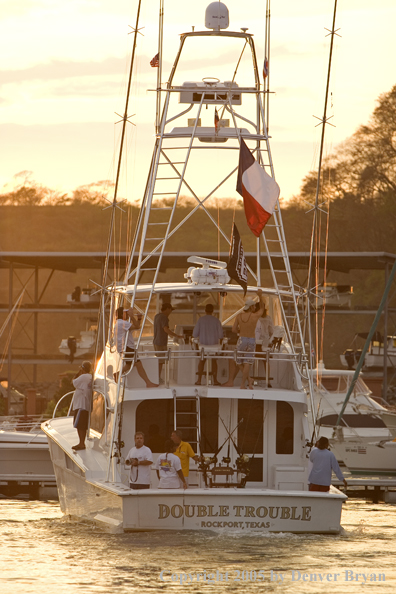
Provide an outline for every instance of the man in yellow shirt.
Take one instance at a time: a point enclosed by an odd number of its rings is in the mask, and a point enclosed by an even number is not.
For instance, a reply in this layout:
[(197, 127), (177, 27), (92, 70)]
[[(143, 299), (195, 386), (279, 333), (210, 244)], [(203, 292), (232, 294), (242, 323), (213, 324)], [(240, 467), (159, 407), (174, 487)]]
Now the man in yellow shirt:
[(182, 471), (188, 486), (189, 468), (189, 462), (190, 458), (194, 459), (197, 463), (201, 458), (195, 454), (190, 444), (182, 441), (182, 432), (179, 430), (174, 430), (171, 435), (171, 439), (175, 445), (174, 454), (180, 458)]

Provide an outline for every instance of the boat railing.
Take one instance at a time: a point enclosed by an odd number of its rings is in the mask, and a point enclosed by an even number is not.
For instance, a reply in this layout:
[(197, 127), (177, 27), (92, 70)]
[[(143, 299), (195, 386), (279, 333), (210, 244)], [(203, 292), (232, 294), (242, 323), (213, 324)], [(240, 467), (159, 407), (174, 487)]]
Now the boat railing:
[(229, 350), (207, 351), (203, 348), (196, 351), (190, 350), (174, 351), (170, 348), (163, 351), (141, 351), (135, 352), (133, 356), (126, 355), (123, 360), (128, 362), (146, 359), (152, 359), (156, 360), (161, 359), (168, 361), (182, 359), (182, 360), (189, 359), (200, 360), (224, 358), (230, 360), (244, 360), (249, 361), (253, 358), (259, 360), (283, 360), (291, 362), (300, 363), (301, 359), (301, 355), (294, 353), (276, 353), (268, 351), (261, 352), (257, 352)]
[(0, 416), (0, 430), (5, 431), (12, 431), (31, 432), (40, 431), (40, 426), (42, 422), (46, 420), (49, 417), (45, 415), (12, 415), (8, 416)]
[(52, 418), (54, 418), (56, 417), (56, 413), (62, 401), (71, 395), (73, 395), (68, 411), (67, 416), (71, 416), (71, 412), (73, 403), (74, 395), (75, 391), (74, 390), (65, 394), (60, 398), (55, 407), (53, 413)]
[[(163, 365), (165, 376), (165, 385), (168, 385), (171, 378), (178, 384), (195, 384), (196, 378), (198, 361), (207, 361), (206, 369), (202, 375), (206, 376), (208, 386), (212, 372), (212, 361), (217, 360), (218, 365), (222, 362), (223, 368), (228, 365), (228, 374), (232, 373), (238, 364), (253, 363), (251, 377), (258, 381), (264, 381), (269, 385), (273, 372), (277, 372), (279, 387), (287, 388), (292, 386), (295, 368), (301, 364), (302, 355), (284, 350), (278, 351), (267, 349), (262, 352), (255, 352), (241, 351), (231, 348), (224, 348), (220, 345), (207, 347), (203, 346), (197, 349), (191, 348), (187, 345), (181, 345), (174, 345), (163, 351), (154, 351), (152, 345), (145, 345), (133, 354), (124, 356), (123, 361), (130, 363), (139, 360), (151, 367), (151, 371), (155, 370), (160, 361)], [(131, 374), (133, 366), (123, 375), (127, 376)], [(223, 372), (227, 374), (227, 369)], [(131, 383), (127, 380), (127, 385)]]

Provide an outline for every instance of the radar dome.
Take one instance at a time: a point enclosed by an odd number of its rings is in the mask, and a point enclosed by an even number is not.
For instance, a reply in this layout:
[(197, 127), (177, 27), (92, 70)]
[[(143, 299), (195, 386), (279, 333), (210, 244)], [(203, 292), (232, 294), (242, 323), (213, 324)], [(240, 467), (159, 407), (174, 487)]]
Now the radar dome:
[(205, 27), (209, 29), (217, 30), (226, 29), (229, 27), (229, 14), (228, 9), (224, 3), (218, 2), (212, 2), (207, 8), (205, 14)]

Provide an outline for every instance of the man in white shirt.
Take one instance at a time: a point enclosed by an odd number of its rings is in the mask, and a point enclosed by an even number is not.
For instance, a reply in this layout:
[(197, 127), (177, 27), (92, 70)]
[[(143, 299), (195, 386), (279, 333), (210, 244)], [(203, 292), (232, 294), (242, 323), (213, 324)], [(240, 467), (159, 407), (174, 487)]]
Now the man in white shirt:
[(134, 438), (135, 442), (135, 446), (131, 448), (127, 456), (126, 464), (131, 464), (130, 479), (130, 488), (134, 490), (145, 489), (149, 489), (151, 481), (151, 469), (150, 467), (153, 463), (153, 458), (151, 450), (146, 446), (144, 444), (144, 434), (141, 432), (136, 432)]
[[(131, 328), (138, 329), (140, 328), (140, 320), (135, 317), (133, 311), (133, 307), (125, 311), (123, 307), (119, 307), (116, 312), (117, 316), (114, 332), (117, 348), (117, 352), (121, 354), (124, 352), (132, 358), (135, 352), (135, 344), (131, 329)], [(158, 385), (150, 381), (141, 361), (138, 358), (135, 363), (135, 366), (139, 375), (146, 384), (146, 388), (153, 388), (158, 387)], [(125, 375), (132, 365), (132, 361), (127, 361), (124, 365), (122, 372)], [(116, 382), (118, 381), (118, 372), (113, 375)], [(125, 346), (125, 337), (128, 332), (127, 342)], [(130, 319), (130, 322), (126, 320), (127, 315)]]
[(160, 455), (157, 460), (155, 466), (158, 478), (160, 482), (158, 488), (171, 489), (181, 488), (180, 482), (185, 490), (187, 488), (187, 484), (181, 468), (181, 463), (180, 458), (173, 453), (174, 449), (174, 443), (169, 439), (165, 444), (165, 453)]
[(85, 439), (88, 428), (89, 416), (89, 412), (91, 408), (92, 381), (91, 368), (91, 363), (88, 361), (84, 361), (80, 367), (72, 382), (75, 388), (75, 391), (73, 399), (73, 414), (74, 420), (73, 425), (77, 430), (79, 438), (79, 443), (72, 448), (75, 450), (85, 450)]

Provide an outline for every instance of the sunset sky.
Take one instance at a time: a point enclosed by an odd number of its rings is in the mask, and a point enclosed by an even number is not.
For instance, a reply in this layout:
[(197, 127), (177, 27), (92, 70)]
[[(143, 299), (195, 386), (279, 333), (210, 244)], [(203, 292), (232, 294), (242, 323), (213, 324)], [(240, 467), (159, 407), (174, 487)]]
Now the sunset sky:
[[(126, 80), (132, 37), (129, 26), (134, 26), (137, 0), (16, 0), (0, 3), (0, 51), (2, 56), (0, 102), (0, 186), (3, 192), (12, 187), (14, 175), (27, 169), (37, 182), (62, 191), (69, 191), (81, 185), (114, 178), (114, 150), (120, 127), (113, 124), (119, 119), (114, 112), (123, 113)], [(333, 0), (271, 0), (271, 89), (270, 128), (276, 177), (281, 189), (281, 196), (286, 199), (298, 192), (303, 178), (317, 164), (320, 130), (313, 116), (322, 116), (330, 38), (324, 28), (331, 28), (334, 5)], [(394, 0), (345, 0), (338, 3), (336, 26), (341, 36), (336, 38), (331, 84), (331, 105), (329, 113), (336, 128), (328, 127), (326, 153), (351, 134), (359, 125), (367, 122), (379, 94), (389, 91), (395, 83), (393, 60), (396, 53), (396, 4)], [(138, 58), (130, 113), (136, 113), (128, 155), (129, 184), (134, 184), (133, 199), (139, 199), (145, 180), (153, 141), (154, 95), (145, 90), (155, 86), (156, 72), (148, 63), (157, 51), (158, 3), (143, 1), (141, 20), (144, 36), (139, 38)], [(183, 2), (179, 0), (165, 0), (164, 82), (167, 78), (178, 43), (178, 33), (204, 28), (204, 13), (208, 2)], [(254, 35), (261, 64), (263, 55), (265, 0), (228, 0), (231, 31), (247, 26)], [(201, 66), (214, 58), (203, 53), (200, 59)], [(195, 80), (193, 64), (185, 80)]]

